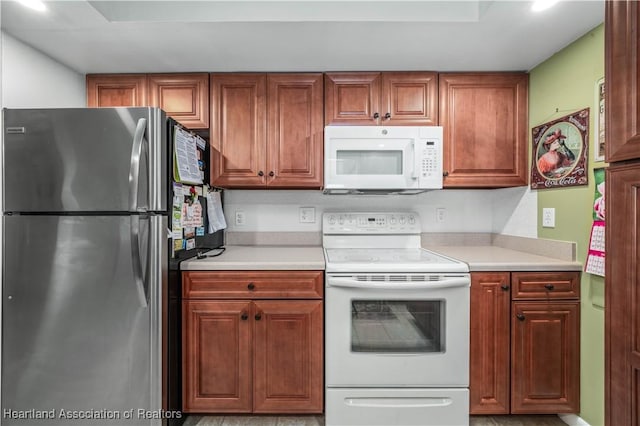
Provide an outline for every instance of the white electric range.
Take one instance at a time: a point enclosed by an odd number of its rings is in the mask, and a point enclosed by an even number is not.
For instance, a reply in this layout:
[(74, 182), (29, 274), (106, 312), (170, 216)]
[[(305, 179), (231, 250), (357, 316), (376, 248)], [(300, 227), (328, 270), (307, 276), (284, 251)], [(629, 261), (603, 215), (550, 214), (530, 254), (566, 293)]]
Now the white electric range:
[(375, 213), (369, 212), (325, 212), (323, 216), (323, 241), (326, 265), (325, 322), (326, 426), (380, 426), (385, 425), (458, 426), (468, 424), (470, 274), (467, 264), (421, 248), (421, 226), (418, 214), (410, 212)]

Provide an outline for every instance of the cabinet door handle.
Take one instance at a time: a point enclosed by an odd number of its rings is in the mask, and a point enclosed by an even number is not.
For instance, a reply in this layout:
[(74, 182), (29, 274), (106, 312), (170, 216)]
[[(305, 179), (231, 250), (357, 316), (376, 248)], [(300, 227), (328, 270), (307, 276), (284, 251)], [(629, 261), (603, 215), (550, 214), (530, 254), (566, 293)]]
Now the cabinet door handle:
[(248, 290), (254, 290), (255, 288), (255, 284), (253, 282), (249, 282), (247, 286)]
[(262, 177), (263, 175), (264, 177), (264, 173), (261, 169), (258, 173), (258, 176)]
[(518, 320), (523, 321), (525, 320), (525, 316), (521, 313), (518, 313), (516, 316)]
[(550, 291), (554, 289), (554, 285), (552, 284), (547, 284), (544, 286), (547, 290), (551, 290)]
[(274, 171), (270, 171), (269, 174), (270, 177), (274, 177), (275, 175)]
[(443, 177), (447, 177), (449, 174), (449, 172), (448, 171), (444, 171), (443, 173)]
[(262, 316), (262, 315), (259, 311), (257, 314), (256, 312), (255, 319), (257, 321), (261, 320)]
[(508, 286), (510, 285), (502, 285), (501, 288), (503, 291), (508, 291), (510, 287)]
[(248, 319), (248, 315), (247, 312), (242, 312), (241, 316), (241, 320), (246, 321)]
[(380, 116), (381, 115), (377, 112), (376, 111), (373, 115), (374, 120), (375, 119), (378, 119)]
[(387, 120), (391, 118), (391, 114), (388, 112), (384, 115), (383, 119)]

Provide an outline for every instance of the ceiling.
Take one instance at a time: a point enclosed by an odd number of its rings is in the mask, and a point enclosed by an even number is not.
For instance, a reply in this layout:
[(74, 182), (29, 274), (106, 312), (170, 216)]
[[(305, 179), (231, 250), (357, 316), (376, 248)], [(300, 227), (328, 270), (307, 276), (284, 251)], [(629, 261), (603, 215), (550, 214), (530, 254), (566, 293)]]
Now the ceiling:
[(604, 0), (562, 1), (550, 9), (535, 13), (531, 11), (531, 2), (522, 0), (496, 1), (291, 0), (277, 1), (264, 0), (136, 1), (46, 1), (47, 12), (36, 12), (12, 0), (0, 0), (1, 27), (3, 31), (81, 73), (160, 72), (291, 71), (396, 70), (465, 71), (528, 71), (604, 21)]

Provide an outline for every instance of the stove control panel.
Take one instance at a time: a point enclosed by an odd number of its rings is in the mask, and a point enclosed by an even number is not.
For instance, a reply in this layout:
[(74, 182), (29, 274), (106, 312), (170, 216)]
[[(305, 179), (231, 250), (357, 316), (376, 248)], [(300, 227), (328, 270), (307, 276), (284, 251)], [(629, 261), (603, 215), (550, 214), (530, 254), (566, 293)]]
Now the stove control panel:
[(419, 214), (412, 212), (373, 213), (367, 212), (325, 212), (323, 215), (323, 234), (419, 234), (421, 230)]

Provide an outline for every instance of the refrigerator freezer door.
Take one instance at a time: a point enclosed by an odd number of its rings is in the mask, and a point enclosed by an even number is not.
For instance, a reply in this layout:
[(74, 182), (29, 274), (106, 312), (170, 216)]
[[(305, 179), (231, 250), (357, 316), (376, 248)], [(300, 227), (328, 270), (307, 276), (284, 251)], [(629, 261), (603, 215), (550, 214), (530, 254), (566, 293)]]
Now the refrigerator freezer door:
[[(2, 425), (159, 425), (158, 414), (162, 407), (161, 304), (167, 277), (166, 268), (166, 217), (157, 215), (107, 216), (13, 216), (4, 216), (2, 332)], [(133, 268), (131, 228), (132, 221), (140, 221), (139, 240), (145, 293), (143, 298)], [(47, 415), (42, 419), (34, 418), (38, 413)]]
[(168, 158), (166, 116), (162, 110), (155, 108), (86, 108), (82, 109), (4, 109), (3, 206), (5, 212), (118, 212), (167, 211)]

